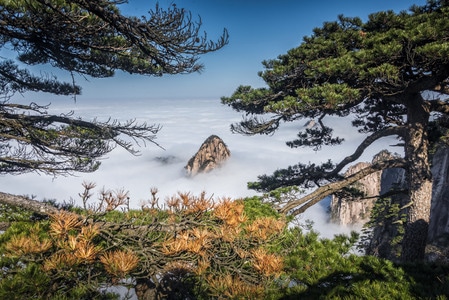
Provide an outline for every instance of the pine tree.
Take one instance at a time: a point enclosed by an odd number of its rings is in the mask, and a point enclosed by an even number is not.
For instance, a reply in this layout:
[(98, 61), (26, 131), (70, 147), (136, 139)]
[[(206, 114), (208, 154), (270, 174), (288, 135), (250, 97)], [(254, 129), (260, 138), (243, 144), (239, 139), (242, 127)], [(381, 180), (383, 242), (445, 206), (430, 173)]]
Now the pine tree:
[(74, 82), (62, 82), (52, 75), (35, 75), (28, 69), (21, 66), (51, 66), (71, 74), (73, 79), (77, 75), (99, 78), (111, 77), (117, 69), (132, 74), (160, 76), (164, 74), (178, 74), (196, 72), (204, 67), (197, 61), (202, 54), (215, 51), (227, 44), (228, 38), (226, 30), (216, 43), (200, 33), (201, 22), (193, 20), (189, 12), (174, 5), (163, 9), (157, 5), (145, 17), (124, 16), (119, 9), (119, 5), (128, 2), (124, 0), (0, 0), (0, 48), (16, 54), (17, 59), (1, 57), (0, 62), (0, 174), (18, 174), (35, 171), (51, 174), (69, 174), (74, 171), (91, 172), (98, 168), (100, 158), (118, 145), (135, 154), (134, 141), (155, 143), (155, 135), (160, 129), (158, 125), (136, 124), (133, 120), (123, 123), (115, 121), (105, 122), (80, 120), (69, 114), (61, 115), (50, 115), (47, 111), (48, 106), (32, 103), (25, 105), (14, 103), (14, 95), (32, 91), (58, 95), (75, 96), (80, 94), (82, 88)]
[[(353, 117), (352, 125), (367, 136), (353, 152), (336, 164), (329, 161), (321, 165), (300, 163), (269, 175), (260, 176), (258, 182), (249, 184), (251, 188), (262, 191), (272, 190), (282, 186), (318, 187), (311, 194), (289, 202), (283, 208), (283, 212), (299, 213), (330, 194), (340, 191), (346, 186), (372, 172), (387, 168), (397, 167), (406, 169), (408, 186), (407, 223), (403, 242), (402, 259), (408, 261), (423, 259), (429, 222), (432, 184), (428, 157), (429, 145), (428, 129), (429, 123), (449, 113), (449, 106), (447, 102), (449, 73), (449, 7), (445, 1), (430, 0), (423, 6), (414, 6), (407, 12), (386, 11), (370, 14), (366, 23), (357, 17), (339, 16), (337, 21), (324, 23), (321, 28), (316, 28), (311, 36), (305, 37), (300, 45), (275, 59), (263, 62), (265, 70), (259, 73), (269, 88), (238, 87), (231, 97), (223, 97), (222, 102), (250, 116), (231, 127), (233, 131), (245, 134), (270, 134), (277, 130), (282, 122), (317, 119), (317, 126), (298, 133), (297, 139), (286, 144), (291, 147), (311, 146), (318, 150), (325, 145), (340, 145), (344, 140), (333, 135), (333, 130), (326, 122), (330, 116), (344, 118)], [(344, 180), (339, 174), (342, 169), (359, 158), (366, 148), (381, 138), (393, 135), (400, 139), (404, 150), (404, 157), (375, 164)], [(265, 120), (256, 115), (271, 114)]]

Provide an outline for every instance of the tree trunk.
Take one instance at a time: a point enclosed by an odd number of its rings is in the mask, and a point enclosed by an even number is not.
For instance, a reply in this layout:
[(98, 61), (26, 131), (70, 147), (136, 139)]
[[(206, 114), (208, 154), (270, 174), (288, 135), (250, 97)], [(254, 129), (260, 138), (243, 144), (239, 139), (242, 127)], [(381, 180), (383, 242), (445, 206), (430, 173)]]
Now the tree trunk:
[(428, 158), (428, 145), (427, 128), (429, 116), (429, 110), (420, 94), (415, 94), (408, 104), (408, 111), (407, 115), (408, 129), (405, 140), (405, 158), (408, 164), (408, 177), (409, 199), (407, 215), (407, 221), (404, 238), (402, 244), (402, 260), (405, 262), (411, 262), (424, 259), (425, 249), (427, 240), (430, 215), (432, 188), (432, 178)]

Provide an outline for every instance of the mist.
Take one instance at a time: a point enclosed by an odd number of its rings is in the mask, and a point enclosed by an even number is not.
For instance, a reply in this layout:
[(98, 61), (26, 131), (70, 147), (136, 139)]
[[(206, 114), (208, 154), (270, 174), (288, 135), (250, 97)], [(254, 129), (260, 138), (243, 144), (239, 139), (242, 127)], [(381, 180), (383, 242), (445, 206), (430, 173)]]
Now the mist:
[[(284, 124), (279, 131), (272, 135), (244, 136), (230, 132), (230, 124), (240, 121), (243, 116), (226, 106), (221, 105), (218, 99), (176, 99), (154, 100), (138, 99), (125, 102), (93, 102), (59, 103), (50, 107), (49, 113), (60, 114), (73, 110), (75, 116), (88, 120), (95, 118), (100, 121), (105, 121), (110, 118), (122, 121), (133, 119), (139, 122), (163, 126), (155, 141), (164, 149), (150, 143), (137, 148), (140, 152), (140, 156), (134, 156), (123, 149), (116, 148), (104, 158), (98, 171), (86, 174), (78, 173), (68, 177), (61, 176), (55, 177), (34, 173), (2, 176), (2, 191), (14, 194), (32, 196), (38, 199), (54, 199), (58, 202), (73, 201), (80, 206), (81, 200), (78, 194), (83, 191), (82, 182), (96, 182), (95, 193), (99, 193), (102, 188), (113, 190), (124, 190), (129, 192), (131, 208), (139, 208), (142, 202), (150, 198), (150, 188), (157, 188), (160, 201), (179, 192), (189, 192), (196, 195), (204, 191), (208, 195), (217, 198), (225, 197), (238, 198), (260, 194), (247, 188), (247, 182), (256, 181), (258, 175), (269, 174), (278, 169), (301, 162), (324, 162), (329, 159), (336, 161), (352, 153), (364, 137), (350, 126), (350, 119), (329, 119), (336, 134), (346, 139), (342, 146), (326, 147), (317, 152), (307, 148), (290, 149), (284, 142), (295, 139), (297, 132), (304, 128), (304, 124), (296, 122)], [(219, 136), (227, 145), (231, 152), (231, 156), (224, 166), (206, 174), (200, 174), (194, 177), (187, 177), (184, 170), (188, 160), (194, 155), (206, 138), (213, 134)], [(349, 229), (327, 223), (327, 206), (324, 202), (309, 209), (300, 219), (314, 221), (316, 229), (324, 236), (330, 236), (338, 232), (348, 232)], [(369, 148), (359, 161), (371, 161), (373, 155), (396, 142), (389, 139), (383, 139), (376, 145)]]

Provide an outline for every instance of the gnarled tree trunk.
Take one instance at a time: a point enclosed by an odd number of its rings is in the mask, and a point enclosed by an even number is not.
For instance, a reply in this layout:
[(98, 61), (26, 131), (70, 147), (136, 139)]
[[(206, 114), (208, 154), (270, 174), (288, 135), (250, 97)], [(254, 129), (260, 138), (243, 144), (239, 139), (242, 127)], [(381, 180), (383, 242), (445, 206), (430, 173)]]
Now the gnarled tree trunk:
[(425, 249), (428, 233), (430, 214), (432, 190), (432, 179), (428, 156), (428, 146), (427, 127), (429, 116), (429, 109), (426, 107), (421, 94), (416, 94), (409, 100), (412, 102), (408, 107), (408, 111), (407, 116), (408, 120), (408, 129), (405, 140), (405, 158), (408, 164), (409, 201), (407, 215), (407, 222), (402, 247), (402, 260), (408, 262), (424, 259)]

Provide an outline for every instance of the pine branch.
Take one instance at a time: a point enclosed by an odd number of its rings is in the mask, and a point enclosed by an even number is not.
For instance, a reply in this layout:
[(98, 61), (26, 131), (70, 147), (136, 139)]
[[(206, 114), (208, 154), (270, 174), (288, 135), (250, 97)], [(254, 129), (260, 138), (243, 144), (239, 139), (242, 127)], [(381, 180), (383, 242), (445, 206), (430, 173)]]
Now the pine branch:
[(303, 213), (307, 209), (320, 201), (326, 197), (335, 193), (345, 187), (375, 172), (386, 169), (391, 168), (406, 168), (406, 164), (405, 160), (401, 159), (393, 159), (395, 160), (382, 161), (378, 162), (367, 167), (339, 181), (330, 183), (320, 187), (313, 192), (299, 199), (288, 202), (285, 206), (280, 209), (280, 212), (285, 213), (289, 213), (292, 215), (297, 215)]

